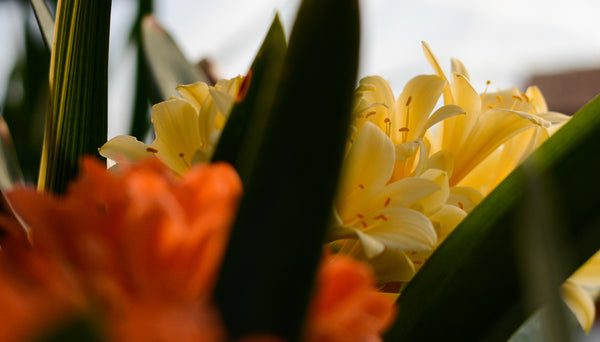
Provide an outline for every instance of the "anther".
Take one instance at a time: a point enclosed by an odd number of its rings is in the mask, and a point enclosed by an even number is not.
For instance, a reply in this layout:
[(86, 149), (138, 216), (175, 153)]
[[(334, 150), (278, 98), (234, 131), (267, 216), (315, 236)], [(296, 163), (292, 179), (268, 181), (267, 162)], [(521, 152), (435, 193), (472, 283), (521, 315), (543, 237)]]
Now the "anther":
[(385, 221), (388, 221), (388, 218), (383, 214), (377, 216), (373, 219), (381, 219)]
[(147, 147), (146, 150), (148, 152), (154, 153), (158, 153), (158, 150), (154, 148), (151, 147)]
[(364, 189), (365, 188), (364, 185), (360, 184), (358, 184), (359, 188)]
[(388, 197), (384, 205), (384, 207), (387, 207), (391, 201), (391, 199), (392, 198)]

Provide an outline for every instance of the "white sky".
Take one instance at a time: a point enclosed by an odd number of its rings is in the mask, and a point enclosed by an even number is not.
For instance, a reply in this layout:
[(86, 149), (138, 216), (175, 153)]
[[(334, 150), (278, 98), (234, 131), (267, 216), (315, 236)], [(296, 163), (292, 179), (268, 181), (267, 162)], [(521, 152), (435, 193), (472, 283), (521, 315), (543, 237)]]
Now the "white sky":
[[(363, 16), (362, 25), (361, 76), (377, 74), (389, 80), (397, 94), (409, 79), (419, 74), (432, 72), (422, 53), (420, 41), (428, 42), (445, 68), (449, 69), (450, 57), (456, 57), (463, 61), (470, 72), (474, 86), (481, 91), (487, 80), (491, 80), (493, 89), (518, 86), (533, 73), (550, 72), (596, 67), (600, 67), (600, 30), (597, 26), (597, 15), (600, 11), (600, 0), (416, 0), (410, 1), (388, 0), (363, 0), (361, 6)], [(245, 73), (269, 26), (276, 10), (280, 13), (288, 34), (292, 26), (299, 0), (230, 0), (208, 1), (186, 0), (155, 0), (158, 20), (171, 33), (189, 59), (195, 61), (207, 56), (217, 62), (224, 78)], [(126, 133), (133, 77), (133, 53), (125, 49), (123, 37), (127, 36), (131, 19), (136, 11), (135, 2), (130, 0), (113, 0), (113, 7), (110, 75), (111, 79), (109, 136)], [(22, 39), (18, 33), (20, 24), (17, 5), (1, 2), (0, 7), (0, 46), (5, 47), (0, 55), (0, 98), (4, 96), (7, 73), (13, 60), (22, 49)]]

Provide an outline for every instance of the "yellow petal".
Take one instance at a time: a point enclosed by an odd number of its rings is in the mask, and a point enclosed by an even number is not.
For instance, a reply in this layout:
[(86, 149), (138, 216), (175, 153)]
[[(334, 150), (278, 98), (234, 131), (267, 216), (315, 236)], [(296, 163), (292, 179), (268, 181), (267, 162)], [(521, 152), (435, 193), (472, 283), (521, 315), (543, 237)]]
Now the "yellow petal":
[(474, 207), (478, 205), (483, 199), (483, 195), (477, 190), (471, 187), (450, 187), (450, 194), (447, 203), (454, 206), (458, 207), (468, 213), (470, 213)]
[(424, 251), (430, 251), (435, 247), (437, 240), (437, 236), (434, 228), (430, 220), (420, 212), (409, 209), (396, 207), (394, 208), (386, 208), (377, 212), (366, 220), (375, 219), (374, 227), (364, 231), (364, 233), (378, 240), (388, 248), (399, 250)]
[(572, 281), (583, 286), (596, 287), (600, 286), (600, 252), (597, 252), (568, 279)]
[(450, 84), (441, 67), (439, 62), (428, 44), (422, 41), (423, 50), (426, 58), (436, 73), (442, 80), (447, 81), (443, 91), (444, 97), (444, 102), (446, 105), (452, 103), (452, 93), (450, 88)]
[(467, 215), (465, 211), (453, 205), (444, 205), (441, 209), (430, 217), (432, 222), (436, 228), (436, 231), (438, 235), (438, 245), (446, 238)]
[(502, 144), (515, 135), (531, 127), (549, 127), (550, 123), (534, 115), (514, 111), (499, 109), (493, 109), (485, 112), (480, 116), (470, 135), (466, 138), (460, 153), (455, 153), (455, 168), (451, 180), (451, 184), (456, 184), (481, 162)]
[(452, 73), (455, 73), (464, 76), (468, 81), (470, 78), (469, 73), (464, 65), (460, 60), (455, 58), (451, 58), (451, 69)]
[(355, 120), (355, 124), (358, 129), (361, 129), (364, 122), (369, 121), (378, 126), (382, 131), (386, 132), (386, 119), (391, 120), (393, 109), (395, 102), (395, 98), (389, 83), (379, 76), (369, 76), (360, 80), (358, 89), (355, 91), (353, 109), (353, 116)]
[(393, 170), (395, 156), (394, 147), (392, 141), (374, 124), (370, 122), (366, 122), (360, 132), (353, 144), (343, 164), (343, 172), (338, 194), (336, 205), (340, 215), (344, 220), (360, 211), (366, 204), (372, 195), (379, 193), (384, 186), (389, 180)]
[(200, 111), (202, 105), (209, 95), (209, 86), (205, 83), (201, 82), (197, 82), (189, 85), (181, 85), (176, 88), (178, 92), (182, 95), (184, 99), (190, 103), (196, 110), (196, 111)]
[(418, 203), (423, 200), (442, 190), (442, 186), (436, 182), (430, 179), (414, 177), (410, 177), (388, 184), (378, 195), (373, 197), (372, 202), (377, 204), (379, 208), (384, 207), (406, 207), (419, 206)]
[(152, 145), (153, 148), (157, 150), (157, 157), (170, 167), (177, 172), (182, 173), (190, 167), (194, 154), (205, 147), (208, 137), (201, 135), (198, 124), (198, 114), (190, 103), (180, 100), (174, 99), (156, 104), (152, 108), (152, 121), (154, 125), (156, 134), (156, 138)]
[(466, 114), (465, 110), (462, 107), (454, 105), (446, 105), (441, 107), (432, 114), (427, 121), (420, 131), (416, 132), (415, 135), (417, 139), (424, 137), (426, 129), (427, 130), (439, 122), (460, 115)]
[(377, 275), (379, 284), (381, 284), (389, 282), (408, 281), (412, 279), (416, 272), (415, 267), (411, 260), (406, 255), (403, 251), (386, 248), (382, 253), (372, 258), (367, 260), (373, 267)]
[(111, 139), (99, 148), (99, 154), (106, 158), (112, 159), (113, 161), (117, 161), (121, 158), (125, 158), (129, 161), (134, 161), (148, 157), (153, 154), (147, 145), (139, 141), (135, 137), (122, 135), (121, 136), (117, 136)]
[(467, 78), (459, 74), (453, 73), (452, 86), (453, 103), (463, 108), (465, 115), (457, 116), (444, 121), (444, 127), (443, 148), (458, 153), (467, 136), (473, 129), (477, 121), (481, 111), (481, 99), (479, 95), (471, 85)]
[(427, 120), (438, 101), (447, 82), (435, 75), (419, 75), (410, 80), (405, 86), (396, 103), (396, 109), (395, 116), (391, 121), (391, 138), (396, 144), (411, 141), (421, 137), (417, 135), (424, 132)]
[(567, 305), (575, 315), (579, 323), (585, 332), (588, 333), (595, 319), (595, 306), (591, 297), (583, 288), (571, 281), (567, 280), (561, 287), (561, 296)]
[(420, 177), (420, 178), (432, 181), (439, 186), (440, 189), (430, 195), (419, 200), (412, 204), (410, 207), (423, 213), (428, 216), (439, 210), (447, 201), (449, 194), (449, 188), (448, 177), (445, 171), (434, 169), (428, 169)]

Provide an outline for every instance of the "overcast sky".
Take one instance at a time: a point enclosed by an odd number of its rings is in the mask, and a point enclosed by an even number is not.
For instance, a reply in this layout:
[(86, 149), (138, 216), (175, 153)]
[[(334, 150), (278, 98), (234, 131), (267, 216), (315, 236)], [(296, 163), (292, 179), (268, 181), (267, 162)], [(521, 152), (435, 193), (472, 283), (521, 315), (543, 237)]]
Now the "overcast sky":
[[(410, 1), (388, 0), (366, 0), (361, 3), (362, 16), (361, 76), (377, 74), (389, 80), (397, 94), (409, 79), (419, 74), (432, 72), (423, 55), (420, 41), (428, 42), (445, 68), (449, 69), (450, 57), (456, 57), (463, 61), (470, 72), (474, 86), (481, 91), (487, 80), (491, 80), (493, 89), (521, 85), (531, 74), (600, 67), (600, 30), (597, 26), (597, 16), (600, 11), (600, 0), (416, 0)], [(292, 26), (299, 0), (230, 0), (208, 1), (186, 0), (156, 0), (156, 15), (159, 21), (174, 37), (190, 60), (195, 61), (208, 56), (218, 63), (223, 78), (245, 73), (269, 26), (276, 10), (280, 13), (288, 34)], [(131, 89), (133, 53), (125, 49), (125, 37), (136, 8), (133, 0), (113, 0), (112, 33), (110, 67), (110, 120), (109, 137), (126, 132), (127, 113), (131, 111), (128, 101)], [(18, 34), (19, 29), (18, 8), (3, 1), (0, 5), (0, 45), (5, 47), (0, 55), (0, 96), (4, 96), (7, 71), (22, 48), (22, 39)]]

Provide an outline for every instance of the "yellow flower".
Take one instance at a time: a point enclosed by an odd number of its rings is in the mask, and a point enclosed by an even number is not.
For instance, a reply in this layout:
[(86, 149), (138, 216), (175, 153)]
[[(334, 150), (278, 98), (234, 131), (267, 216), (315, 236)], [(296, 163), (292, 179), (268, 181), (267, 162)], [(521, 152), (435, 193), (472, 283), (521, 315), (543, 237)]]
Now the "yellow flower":
[[(452, 59), (452, 77), (444, 89), (444, 104), (456, 104), (465, 110), (464, 116), (450, 118), (429, 134), (433, 152), (443, 150), (451, 152), (455, 158), (450, 179), (451, 186), (467, 186), (475, 188), (485, 195), (501, 182), (516, 166), (567, 120), (568, 116), (554, 112), (549, 112), (541, 92), (535, 87), (528, 88), (525, 93), (521, 93), (517, 88), (491, 93), (478, 94), (470, 83), (468, 71), (458, 59)], [(429, 62), (440, 78), (448, 80), (428, 45), (423, 43), (424, 52)]]
[[(438, 234), (459, 222), (466, 214), (459, 212), (460, 219), (455, 219), (458, 211), (446, 203), (450, 195), (447, 172), (433, 166), (444, 158), (441, 154), (427, 158), (418, 157), (417, 151), (421, 151), (421, 156), (427, 153), (427, 146), (423, 140), (426, 130), (443, 119), (463, 113), (462, 109), (455, 105), (445, 106), (432, 113), (446, 83), (436, 75), (424, 75), (416, 77), (408, 83), (397, 101), (387, 82), (380, 77), (375, 76), (362, 79), (355, 93), (353, 134), (350, 139), (348, 152), (344, 162), (342, 180), (335, 205), (336, 221), (331, 230), (330, 240), (339, 240), (331, 245), (341, 253), (347, 253), (370, 262), (377, 272), (380, 283), (406, 281), (411, 279), (420, 266), (421, 261), (414, 262), (409, 256), (419, 252), (430, 253), (436, 245)], [(408, 102), (408, 106), (397, 106)]]
[(336, 222), (331, 231), (331, 240), (341, 240), (336, 245), (340, 252), (349, 254), (368, 260), (378, 272), (380, 282), (410, 280), (415, 272), (414, 265), (404, 252), (413, 250), (424, 251), (433, 249), (437, 240), (433, 225), (426, 215), (438, 210), (445, 200), (447, 193), (447, 178), (443, 171), (434, 170), (420, 177), (408, 178), (387, 184), (393, 172), (395, 156), (393, 143), (379, 128), (370, 122), (366, 122), (351, 147), (343, 165), (344, 173), (335, 205), (336, 213)]
[(580, 324), (587, 334), (595, 321), (595, 304), (592, 297), (598, 297), (600, 289), (600, 252), (598, 252), (572, 275), (567, 280), (561, 287), (561, 294), (566, 304), (570, 308), (577, 318)]
[[(444, 103), (455, 104), (464, 108), (466, 115), (445, 120), (442, 127), (431, 133), (432, 150), (450, 151), (454, 157), (454, 163), (450, 178), (451, 192), (457, 193), (457, 189), (476, 195), (487, 195), (534, 150), (570, 118), (565, 115), (549, 111), (542, 93), (537, 87), (530, 87), (522, 94), (517, 87), (492, 93), (477, 94), (470, 84), (468, 71), (458, 59), (452, 59), (452, 82), (448, 84), (444, 90)], [(561, 285), (561, 292), (563, 299), (574, 313), (583, 329), (587, 332), (593, 323), (595, 316), (595, 308), (590, 291), (597, 291), (600, 286), (600, 251)], [(447, 79), (434, 55), (427, 44), (423, 43), (425, 55), (436, 72), (442, 79)], [(464, 202), (455, 202), (463, 207)]]
[(105, 157), (117, 161), (122, 158), (132, 161), (154, 154), (164, 163), (176, 172), (181, 173), (189, 169), (192, 164), (209, 161), (212, 155), (214, 148), (243, 81), (243, 77), (239, 76), (229, 80), (221, 80), (213, 87), (201, 82), (180, 86), (176, 89), (182, 95), (157, 104), (152, 107), (152, 117), (156, 138), (151, 145), (147, 145), (130, 136), (118, 136), (110, 140), (99, 149), (99, 153)]

